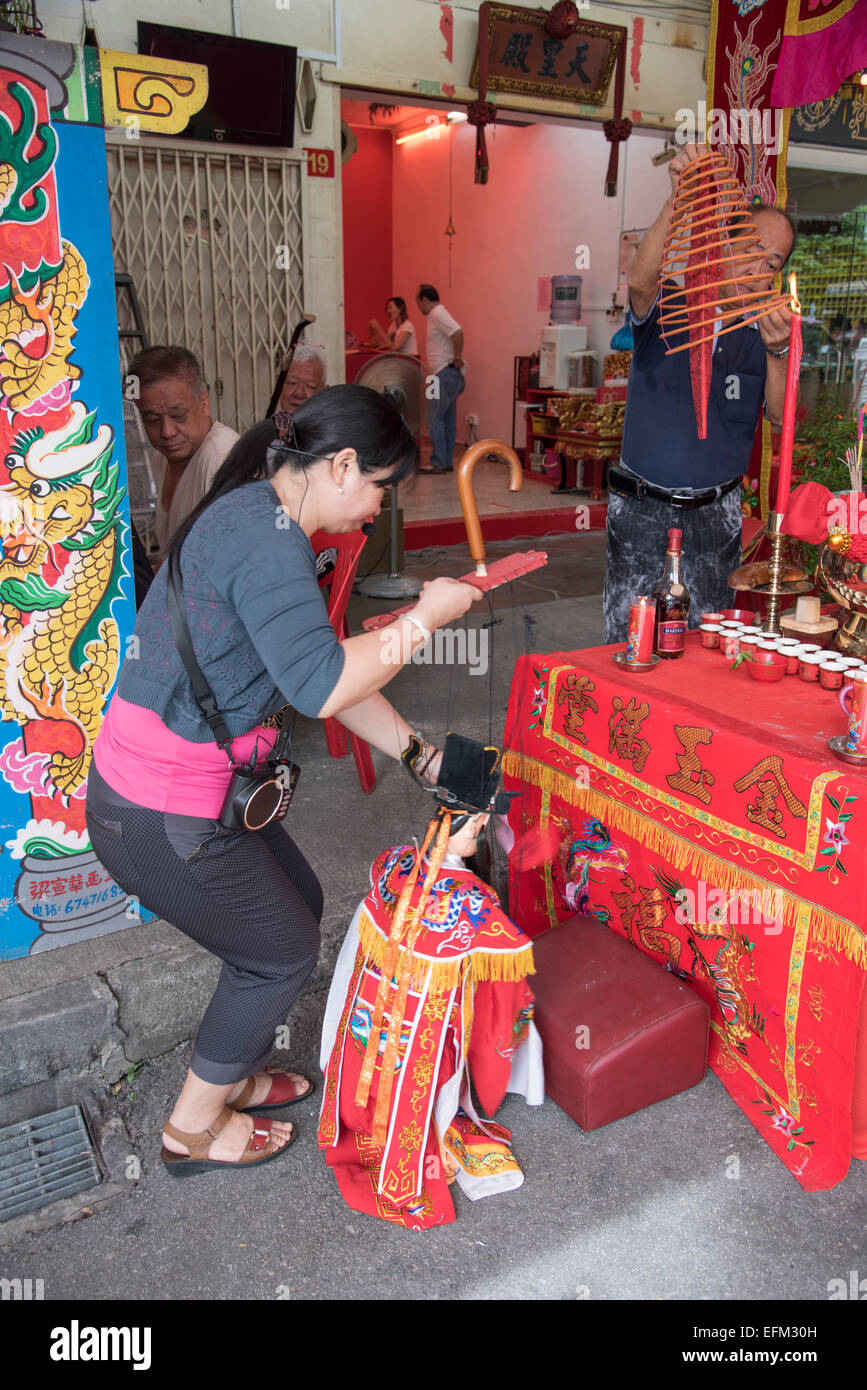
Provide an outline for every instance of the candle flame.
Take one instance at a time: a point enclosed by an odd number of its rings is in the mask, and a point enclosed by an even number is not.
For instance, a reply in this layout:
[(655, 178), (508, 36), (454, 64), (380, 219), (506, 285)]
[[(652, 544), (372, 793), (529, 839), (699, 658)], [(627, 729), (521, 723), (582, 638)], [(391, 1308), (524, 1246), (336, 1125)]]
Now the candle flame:
[(802, 311), (800, 302), (797, 295), (797, 285), (796, 276), (793, 272), (789, 278), (789, 292), (792, 298), (791, 308), (793, 313), (801, 314)]

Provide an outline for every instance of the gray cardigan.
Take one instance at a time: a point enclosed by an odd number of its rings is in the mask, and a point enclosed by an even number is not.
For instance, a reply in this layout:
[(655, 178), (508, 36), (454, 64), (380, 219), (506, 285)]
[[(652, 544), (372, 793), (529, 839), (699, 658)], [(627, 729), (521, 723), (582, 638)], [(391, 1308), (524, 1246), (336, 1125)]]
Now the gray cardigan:
[[(194, 651), (232, 737), (249, 731), (287, 702), (304, 715), (316, 716), (335, 687), (343, 669), (344, 654), (329, 621), (325, 602), (316, 580), (314, 554), (306, 534), (285, 513), (269, 480), (247, 484), (212, 503), (195, 523), (183, 543), (180, 556), (186, 614)], [(156, 712), (171, 731), (195, 743), (214, 740), (197, 704), (173, 638), (166, 607), (168, 564), (163, 563), (141, 607), (116, 688), (121, 699)]]

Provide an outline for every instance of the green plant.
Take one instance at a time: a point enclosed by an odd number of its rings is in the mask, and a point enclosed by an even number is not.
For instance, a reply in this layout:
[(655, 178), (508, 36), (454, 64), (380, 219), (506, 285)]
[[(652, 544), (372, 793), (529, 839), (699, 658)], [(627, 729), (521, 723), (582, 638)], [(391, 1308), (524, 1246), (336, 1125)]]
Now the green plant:
[(758, 511), (759, 505), (759, 499), (757, 493), (753, 488), (745, 474), (740, 491), (741, 501), (742, 505), (746, 504), (749, 508), (751, 514)]
[[(801, 456), (798, 467), (802, 474), (801, 481), (818, 483), (834, 492), (847, 492), (851, 486), (849, 473), (844, 457), (847, 448), (857, 443), (857, 423), (855, 418), (839, 411), (836, 391), (829, 385), (820, 394), (814, 413), (799, 429), (798, 451)], [(815, 574), (820, 547), (802, 541), (796, 543), (800, 550), (800, 563), (808, 577)]]
[(850, 486), (849, 474), (844, 458), (847, 448), (857, 443), (857, 423), (855, 418), (839, 411), (833, 389), (826, 388), (820, 395), (813, 415), (799, 429), (799, 451), (802, 455), (801, 465), (803, 480), (820, 483), (834, 492), (847, 491)]
[[(134, 1076), (144, 1063), (129, 1063), (126, 1070), (125, 1077), (127, 1086), (131, 1088)], [(118, 1081), (112, 1088), (114, 1094), (118, 1094), (121, 1090), (123, 1085), (123, 1081)], [(129, 1089), (129, 1100), (134, 1100), (136, 1095), (136, 1091)]]

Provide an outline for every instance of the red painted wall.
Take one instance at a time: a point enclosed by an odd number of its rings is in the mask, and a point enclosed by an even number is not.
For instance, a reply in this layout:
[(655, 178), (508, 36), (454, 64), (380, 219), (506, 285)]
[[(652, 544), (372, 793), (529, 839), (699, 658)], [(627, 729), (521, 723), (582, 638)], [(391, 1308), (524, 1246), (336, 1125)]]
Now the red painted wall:
[(342, 170), (343, 188), (343, 227), (345, 324), (362, 342), (368, 335), (368, 320), (374, 316), (384, 329), (388, 323), (384, 304), (395, 291), (392, 282), (392, 169), (393, 139), (391, 131), (352, 126), (359, 148)]
[[(463, 123), (437, 139), (425, 139), (398, 146), (394, 156), (394, 268), (395, 290), (410, 301), (420, 280), (435, 284), (446, 307), (464, 329), (468, 384), (458, 401), (458, 442), (466, 438), (465, 415), (478, 414), (478, 438), (512, 439), (513, 357), (536, 351), (548, 314), (536, 308), (539, 276), (579, 273), (582, 277), (582, 324), (588, 328), (588, 347), (604, 357), (616, 326), (605, 315), (617, 284), (620, 230), (650, 226), (670, 190), (666, 168), (653, 167), (650, 157), (663, 148), (663, 137), (638, 133), (622, 148), (617, 198), (605, 198), (603, 191), (609, 148), (600, 128), (534, 125), (523, 128), (496, 125), (487, 135), (491, 179), (486, 186), (474, 184), (474, 129)], [(449, 224), (450, 140), (454, 143), (452, 283), (449, 287)], [(575, 272), (577, 245), (589, 247), (589, 265)], [(415, 318), (421, 354), (425, 354), (425, 321), (420, 314)], [(524, 425), (519, 423), (517, 443), (524, 444)]]

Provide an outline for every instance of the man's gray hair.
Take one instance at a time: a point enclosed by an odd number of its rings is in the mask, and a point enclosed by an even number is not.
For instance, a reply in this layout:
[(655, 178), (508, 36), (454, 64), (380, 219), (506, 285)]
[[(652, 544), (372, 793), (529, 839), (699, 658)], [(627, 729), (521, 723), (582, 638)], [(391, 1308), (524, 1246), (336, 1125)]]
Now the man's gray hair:
[(322, 372), (323, 386), (327, 385), (328, 377), (328, 370), (327, 353), (324, 345), (308, 343), (302, 339), (296, 346), (293, 358), (293, 363), (301, 364), (314, 361), (319, 363)]

